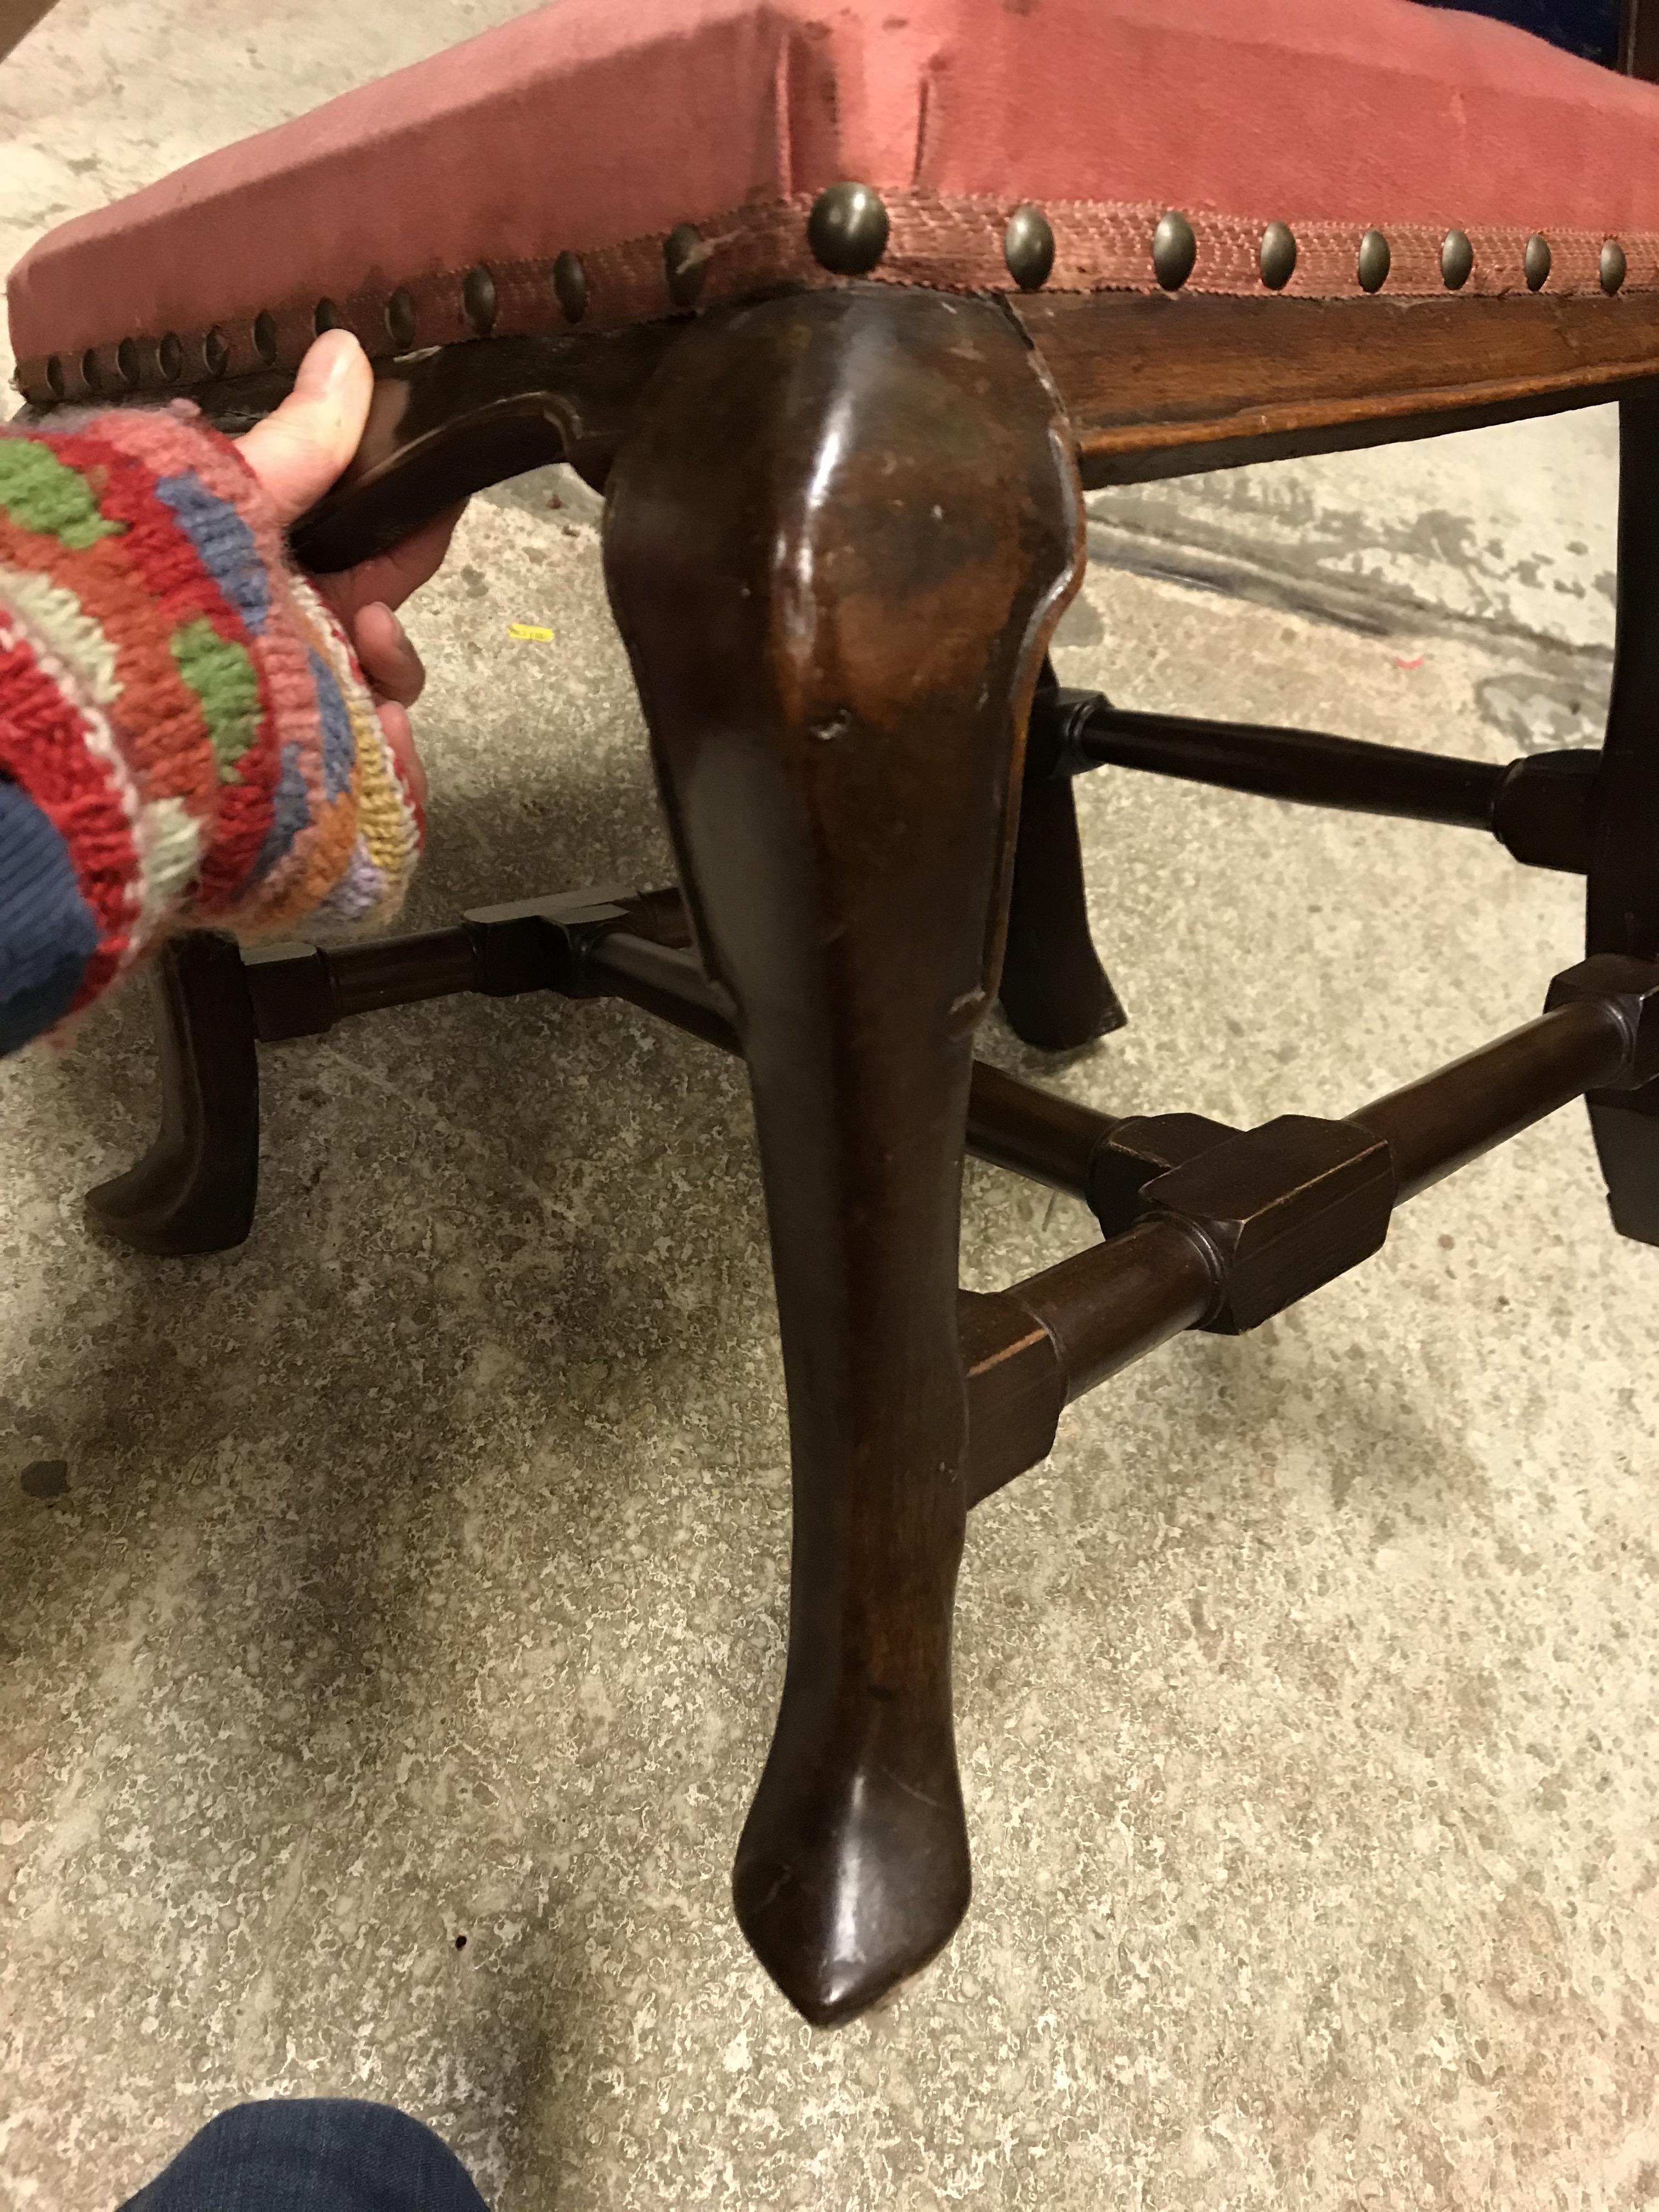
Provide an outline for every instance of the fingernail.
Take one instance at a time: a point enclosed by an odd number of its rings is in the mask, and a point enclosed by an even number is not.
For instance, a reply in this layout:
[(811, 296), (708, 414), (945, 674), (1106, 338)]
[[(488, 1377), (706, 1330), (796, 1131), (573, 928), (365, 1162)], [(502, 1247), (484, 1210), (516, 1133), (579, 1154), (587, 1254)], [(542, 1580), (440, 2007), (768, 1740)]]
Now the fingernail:
[(295, 390), (303, 398), (316, 400), (328, 398), (348, 372), (360, 344), (354, 333), (337, 327), (321, 335), (305, 354), (296, 375)]
[(371, 602), (362, 610), (363, 617), (376, 610), (384, 616), (392, 633), (392, 642), (394, 647), (404, 652), (412, 651), (407, 634), (399, 618), (386, 602)]

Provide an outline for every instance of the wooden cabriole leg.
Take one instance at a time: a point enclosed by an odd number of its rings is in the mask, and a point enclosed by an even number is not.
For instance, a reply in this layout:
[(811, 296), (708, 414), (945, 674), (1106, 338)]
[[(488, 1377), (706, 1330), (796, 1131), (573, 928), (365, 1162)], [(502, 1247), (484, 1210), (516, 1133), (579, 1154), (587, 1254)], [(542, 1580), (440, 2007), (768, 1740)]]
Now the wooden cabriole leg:
[(922, 1965), (947, 1941), (968, 1905), (970, 1869), (952, 1731), (950, 1659), (953, 1592), (965, 1521), (966, 1395), (957, 1320), (959, 1195), (974, 1029), (995, 992), (1022, 733), (1048, 635), (1081, 571), (1083, 509), (1070, 447), (1029, 352), (1004, 313), (983, 302), (872, 286), (775, 300), (696, 326), (660, 370), (610, 480), (605, 556), (612, 603), (635, 667), (702, 958), (733, 1000), (756, 1108), (790, 1411), (795, 1511), (789, 1653), (775, 1739), (737, 1852), (733, 1896), (745, 1936), (787, 1996), (816, 2023), (849, 2017)]
[[(1646, 398), (1621, 402), (1617, 629), (1613, 678), (1588, 883), (1588, 951), (1659, 957), (1659, 399)], [(1614, 1226), (1629, 1238), (1659, 1244), (1659, 1082), (1633, 1091), (1590, 1094), (1589, 1111)]]
[(252, 1006), (238, 944), (229, 935), (195, 931), (174, 940), (158, 956), (152, 978), (162, 1080), (161, 1127), (154, 1145), (131, 1170), (88, 1193), (87, 1205), (96, 1223), (140, 1251), (170, 1256), (226, 1249), (246, 1239), (258, 1194), (258, 1080)]

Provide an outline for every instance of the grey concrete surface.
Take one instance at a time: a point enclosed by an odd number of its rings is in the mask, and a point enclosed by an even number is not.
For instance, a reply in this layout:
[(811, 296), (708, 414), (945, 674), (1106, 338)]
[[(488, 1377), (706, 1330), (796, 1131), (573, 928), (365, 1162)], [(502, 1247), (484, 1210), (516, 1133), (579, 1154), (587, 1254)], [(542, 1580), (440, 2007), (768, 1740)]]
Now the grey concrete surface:
[[(1377, 1261), (1246, 1340), (1184, 1340), (1072, 1412), (1054, 1459), (975, 1516), (959, 1611), (959, 1729), (977, 1873), (973, 1913), (943, 1960), (883, 2012), (834, 2035), (805, 2029), (756, 1969), (729, 1917), (726, 1870), (781, 1679), (787, 1534), (785, 1420), (747, 1103), (732, 1066), (620, 1010), (458, 1002), (388, 1013), (265, 1058), (262, 1211), (242, 1252), (168, 1266), (94, 1242), (79, 1195), (148, 1141), (155, 1097), (143, 1007), (125, 998), (74, 1040), (0, 1067), (0, 2203), (9, 2212), (100, 2212), (234, 2098), (328, 2091), (395, 2099), (442, 2129), (502, 2212), (714, 2207), (1583, 2211), (1659, 2202), (1659, 1875), (1653, 1358), (1659, 1255), (1613, 1237), (1579, 1114), (1565, 1113), (1411, 1206)], [(1089, 588), (1066, 623), (1060, 673), (1135, 702), (1256, 716), (1482, 754), (1594, 735), (1608, 678), (1613, 468), (1605, 417), (1097, 500)], [(1325, 817), (1104, 774), (1082, 787), (1096, 927), (1133, 1024), (1095, 1052), (1046, 1067), (994, 1027), (984, 1049), (1079, 1097), (1126, 1110), (1182, 1103), (1238, 1118), (1348, 1107), (1528, 1016), (1578, 940), (1580, 892), (1460, 832)], [(603, 605), (592, 509), (553, 475), (481, 498), (411, 623), (433, 667), (418, 725), (433, 778), (433, 847), (414, 914), (666, 866), (623, 665)], [(487, 21), (480, 8), (68, 0), (0, 69), (0, 258), (42, 225)], [(1089, 1234), (1079, 1208), (976, 1165), (967, 1179), (964, 1277), (987, 1286), (1060, 1257)]]

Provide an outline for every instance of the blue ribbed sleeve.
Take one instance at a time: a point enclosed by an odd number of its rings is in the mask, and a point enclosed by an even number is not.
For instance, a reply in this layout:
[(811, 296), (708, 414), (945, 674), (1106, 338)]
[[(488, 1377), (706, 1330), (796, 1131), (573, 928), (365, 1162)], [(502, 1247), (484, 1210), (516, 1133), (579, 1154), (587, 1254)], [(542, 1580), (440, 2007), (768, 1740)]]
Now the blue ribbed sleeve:
[(0, 1056), (13, 1052), (67, 1013), (100, 938), (96, 921), (81, 895), (65, 843), (50, 817), (16, 785), (0, 780)]

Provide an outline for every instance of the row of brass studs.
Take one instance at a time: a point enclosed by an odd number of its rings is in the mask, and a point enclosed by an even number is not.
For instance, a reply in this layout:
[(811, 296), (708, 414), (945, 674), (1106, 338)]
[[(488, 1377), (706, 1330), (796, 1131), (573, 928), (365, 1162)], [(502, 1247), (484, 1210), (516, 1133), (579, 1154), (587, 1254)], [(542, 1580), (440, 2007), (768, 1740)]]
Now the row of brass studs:
[[(1190, 276), (1196, 260), (1197, 243), (1192, 224), (1184, 215), (1173, 211), (1162, 218), (1154, 232), (1152, 247), (1153, 272), (1164, 290), (1179, 290)], [(1273, 222), (1261, 234), (1258, 264), (1263, 284), (1273, 291), (1283, 289), (1297, 266), (1297, 243), (1288, 224)], [(1358, 242), (1356, 277), (1362, 290), (1373, 295), (1383, 288), (1390, 272), (1392, 258), (1389, 238), (1379, 229), (1369, 228)], [(1441, 276), (1447, 290), (1460, 291), (1474, 272), (1474, 250), (1467, 233), (1455, 228), (1446, 234), (1440, 255)], [(1528, 240), (1522, 258), (1522, 272), (1528, 289), (1537, 293), (1547, 281), (1553, 257), (1547, 239), (1537, 233)], [(1602, 291), (1610, 296), (1620, 290), (1627, 275), (1627, 258), (1617, 240), (1607, 240), (1601, 250), (1599, 274)], [(1013, 249), (1014, 223), (1010, 222), (1010, 271), (1024, 284)]]
[[(808, 222), (808, 240), (819, 263), (838, 275), (866, 275), (878, 264), (888, 243), (889, 219), (878, 195), (865, 185), (843, 184), (827, 188), (816, 200)], [(1004, 256), (1010, 275), (1023, 291), (1040, 290), (1052, 273), (1055, 255), (1054, 233), (1042, 209), (1028, 204), (1015, 209), (1004, 232)], [(1192, 223), (1183, 213), (1171, 210), (1158, 222), (1152, 240), (1152, 270), (1161, 288), (1172, 292), (1183, 288), (1195, 267), (1199, 242)], [(1261, 283), (1272, 291), (1280, 291), (1291, 282), (1298, 258), (1297, 240), (1289, 224), (1273, 221), (1262, 231), (1258, 256)], [(1370, 228), (1359, 241), (1355, 270), (1358, 284), (1369, 295), (1382, 290), (1391, 270), (1391, 251), (1387, 236)], [(1475, 252), (1466, 232), (1456, 228), (1447, 233), (1441, 252), (1442, 278), (1448, 290), (1461, 290), (1473, 272)], [(1537, 293), (1547, 281), (1552, 263), (1551, 246), (1541, 234), (1528, 239), (1522, 268), (1528, 289)], [(1616, 240), (1607, 240), (1600, 252), (1600, 282), (1608, 296), (1619, 292), (1627, 276), (1626, 255)]]
[[(683, 222), (670, 232), (664, 246), (665, 278), (672, 302), (679, 308), (694, 307), (706, 283), (710, 252), (696, 226)], [(548, 278), (554, 299), (567, 324), (581, 322), (588, 304), (588, 277), (579, 255), (567, 250), (555, 258)], [(490, 269), (480, 263), (466, 271), (461, 287), (463, 312), (475, 336), (488, 337), (496, 320), (499, 298)], [(383, 317), (391, 343), (401, 352), (410, 350), (418, 340), (418, 313), (414, 296), (401, 286), (387, 299)], [(168, 333), (155, 344), (155, 365), (163, 383), (179, 382), (185, 370), (185, 348), (176, 333)], [(261, 311), (252, 325), (252, 348), (264, 366), (276, 366), (279, 350), (276, 323), (270, 311)], [(201, 361), (209, 377), (221, 377), (228, 365), (229, 347), (222, 329), (215, 326), (203, 341)], [(131, 390), (144, 381), (139, 342), (128, 337), (117, 347), (117, 365), (121, 382)], [(347, 317), (333, 300), (325, 297), (316, 302), (312, 319), (316, 335), (347, 324)], [(887, 218), (878, 197), (859, 186), (848, 189), (859, 198), (854, 228), (864, 221), (865, 201), (879, 213), (882, 249), (885, 246)], [(89, 392), (102, 390), (102, 369), (95, 349), (88, 349), (81, 358), (81, 377)], [(56, 398), (66, 397), (67, 380), (62, 356), (53, 355), (46, 364), (46, 380)]]
[[(565, 251), (554, 260), (549, 281), (556, 301), (568, 323), (580, 322), (587, 305), (587, 279), (582, 263), (575, 253)], [(497, 316), (497, 296), (494, 277), (488, 268), (479, 264), (467, 272), (462, 285), (462, 307), (476, 336), (488, 336)], [(399, 353), (410, 350), (417, 342), (417, 308), (410, 291), (399, 286), (387, 301), (383, 315), (388, 337)], [(155, 367), (163, 383), (176, 384), (184, 376), (186, 362), (184, 345), (176, 333), (168, 333), (155, 344)], [(250, 330), (254, 351), (264, 366), (276, 366), (280, 349), (275, 316), (264, 310), (254, 318)], [(229, 365), (229, 346), (224, 331), (217, 325), (207, 332), (201, 347), (202, 367), (209, 378), (222, 378)], [(125, 337), (115, 349), (119, 382), (131, 391), (144, 381), (139, 340)], [(333, 300), (325, 297), (316, 302), (311, 322), (316, 336), (347, 324), (347, 317)], [(79, 362), (82, 380), (88, 392), (100, 393), (105, 383), (97, 350), (88, 349)], [(46, 362), (46, 382), (57, 399), (66, 397), (67, 380), (62, 356), (54, 355)]]
[[(1171, 210), (1157, 224), (1152, 242), (1153, 271), (1160, 285), (1167, 291), (1179, 290), (1190, 276), (1196, 261), (1197, 240), (1192, 224), (1183, 214)], [(1289, 225), (1275, 221), (1262, 232), (1259, 251), (1261, 280), (1270, 290), (1279, 291), (1289, 283), (1297, 262), (1297, 242)], [(1356, 276), (1361, 289), (1373, 295), (1383, 288), (1390, 273), (1392, 257), (1388, 236), (1375, 228), (1365, 230), (1357, 248)], [(1474, 271), (1474, 249), (1466, 232), (1456, 228), (1446, 233), (1440, 255), (1441, 276), (1448, 291), (1462, 290)], [(1553, 258), (1549, 241), (1536, 233), (1526, 242), (1522, 269), (1528, 290), (1538, 293), (1548, 280)], [(1617, 240), (1608, 240), (1601, 246), (1599, 265), (1601, 288), (1610, 297), (1621, 289), (1627, 275), (1627, 258)], [(1037, 211), (1021, 209), (1009, 225), (1006, 248), (1010, 270), (1024, 289), (1035, 289), (1017, 264), (1016, 225)]]
[[(870, 274), (884, 255), (890, 234), (889, 215), (878, 193), (864, 185), (842, 182), (819, 193), (807, 218), (807, 241), (819, 264), (836, 275)], [(1054, 233), (1042, 209), (1027, 204), (1014, 210), (1004, 233), (1004, 255), (1010, 275), (1023, 291), (1037, 291), (1048, 281), (1055, 258)], [(706, 284), (711, 252), (695, 225), (677, 224), (664, 243), (664, 274), (670, 301), (680, 309), (695, 306)], [(1152, 238), (1152, 273), (1166, 292), (1182, 289), (1195, 267), (1199, 243), (1188, 216), (1173, 210), (1160, 219)], [(1262, 232), (1258, 256), (1261, 282), (1276, 293), (1288, 284), (1297, 264), (1298, 244), (1290, 225), (1274, 221)], [(549, 282), (556, 305), (568, 324), (580, 323), (588, 305), (588, 279), (580, 256), (566, 250), (552, 263)], [(462, 279), (462, 309), (476, 337), (489, 336), (499, 311), (495, 283), (489, 267), (477, 264)], [(1391, 251), (1385, 234), (1372, 228), (1359, 240), (1355, 273), (1362, 290), (1373, 295), (1384, 287), (1391, 267)], [(408, 289), (398, 287), (383, 310), (386, 333), (400, 353), (412, 349), (419, 335), (416, 304)], [(1474, 250), (1465, 231), (1447, 233), (1440, 254), (1443, 281), (1449, 290), (1461, 290), (1474, 270)], [(1523, 252), (1523, 274), (1529, 290), (1541, 290), (1551, 271), (1552, 251), (1546, 237), (1534, 234)], [(1620, 290), (1627, 273), (1626, 256), (1618, 242), (1609, 239), (1600, 251), (1600, 282), (1608, 296)], [(155, 345), (156, 365), (163, 382), (176, 383), (185, 373), (185, 350), (178, 335), (170, 332)], [(252, 347), (263, 364), (275, 366), (279, 351), (276, 321), (266, 310), (252, 325)], [(210, 378), (223, 375), (230, 348), (222, 330), (215, 326), (203, 340), (201, 362)], [(127, 337), (117, 347), (118, 374), (129, 390), (143, 380), (138, 341)], [(312, 324), (317, 335), (347, 321), (336, 302), (325, 297), (315, 305)], [(102, 370), (95, 350), (88, 349), (80, 362), (82, 380), (90, 393), (102, 390)], [(46, 381), (57, 398), (65, 397), (67, 384), (62, 357), (53, 355), (46, 364)]]

